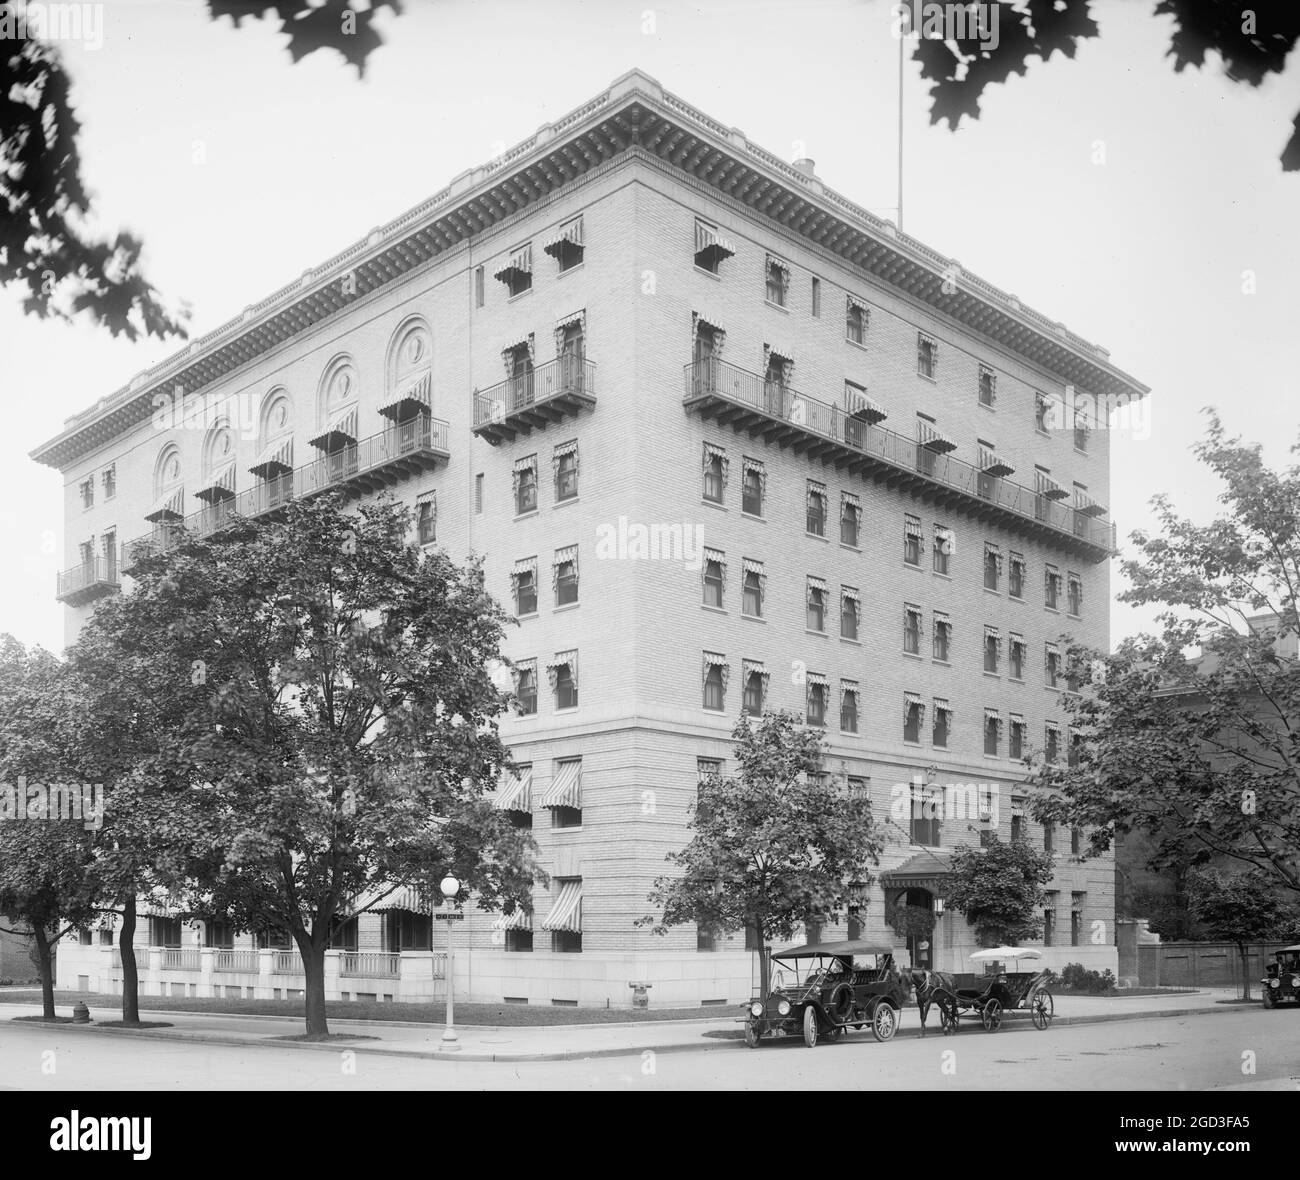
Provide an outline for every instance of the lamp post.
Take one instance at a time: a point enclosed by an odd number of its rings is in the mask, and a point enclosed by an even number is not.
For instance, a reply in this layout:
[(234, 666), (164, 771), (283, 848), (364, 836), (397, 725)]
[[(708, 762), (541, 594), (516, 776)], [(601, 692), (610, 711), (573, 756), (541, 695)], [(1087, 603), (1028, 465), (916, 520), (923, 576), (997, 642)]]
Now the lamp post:
[(445, 974), (446, 988), (446, 1022), (439, 1046), (442, 1051), (457, 1052), (461, 1048), (454, 1026), (454, 1002), (453, 998), (454, 978), (454, 912), (451, 908), (453, 901), (460, 889), (460, 881), (454, 877), (449, 875), (440, 882), (440, 889), (449, 909), (446, 916), (448, 933), (447, 946), (447, 958)]

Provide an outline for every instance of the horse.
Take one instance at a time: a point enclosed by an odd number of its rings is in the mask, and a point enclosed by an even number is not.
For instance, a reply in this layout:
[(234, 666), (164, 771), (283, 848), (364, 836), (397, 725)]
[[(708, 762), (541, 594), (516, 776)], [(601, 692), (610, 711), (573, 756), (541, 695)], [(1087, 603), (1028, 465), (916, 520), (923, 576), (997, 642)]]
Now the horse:
[(947, 1002), (954, 1004), (955, 1012), (956, 983), (950, 973), (913, 968), (909, 972), (910, 981), (915, 992), (921, 1027), (921, 1036), (925, 1036), (928, 1012), (932, 1005), (938, 1004), (942, 1015), (945, 1009), (945, 1000), (939, 997), (947, 995)]

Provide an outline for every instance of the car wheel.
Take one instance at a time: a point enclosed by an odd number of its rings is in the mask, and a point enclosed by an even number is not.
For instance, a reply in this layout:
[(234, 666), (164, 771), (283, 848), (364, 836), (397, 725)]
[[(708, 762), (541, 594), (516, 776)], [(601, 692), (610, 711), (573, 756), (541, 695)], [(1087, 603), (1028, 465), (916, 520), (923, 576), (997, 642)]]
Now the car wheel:
[(1034, 996), (1032, 1003), (1032, 1017), (1035, 1027), (1044, 1031), (1051, 1023), (1054, 1013), (1054, 1002), (1050, 992), (1042, 991)]
[(804, 1040), (807, 1047), (812, 1048), (816, 1047), (818, 1040), (818, 1024), (816, 1011), (812, 1005), (808, 1005), (804, 1011), (802, 1026)]
[(1263, 992), (1262, 1002), (1265, 1009), (1272, 1009), (1276, 1007), (1276, 1000), (1272, 989), (1266, 985)]
[(745, 1021), (744, 1038), (745, 1043), (749, 1048), (754, 1049), (758, 1047), (760, 1038), (756, 1025), (751, 1021)]
[(876, 1006), (872, 1014), (871, 1026), (873, 1034), (877, 1041), (883, 1042), (891, 1039), (897, 1030), (899, 1021), (897, 1010), (887, 1001), (881, 1001)]
[(982, 1011), (982, 1023), (987, 1032), (996, 1032), (1002, 1025), (1002, 1006), (1000, 1001), (996, 999), (991, 999), (986, 1002)]

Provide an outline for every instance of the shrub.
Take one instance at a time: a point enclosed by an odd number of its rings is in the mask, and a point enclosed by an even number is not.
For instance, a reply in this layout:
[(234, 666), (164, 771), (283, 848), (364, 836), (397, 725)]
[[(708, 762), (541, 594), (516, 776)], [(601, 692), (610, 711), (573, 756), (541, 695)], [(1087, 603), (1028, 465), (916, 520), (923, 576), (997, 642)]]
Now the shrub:
[(1094, 995), (1109, 993), (1115, 989), (1116, 983), (1115, 977), (1109, 969), (1099, 972), (1085, 968), (1081, 963), (1070, 963), (1063, 968), (1059, 977), (1062, 989)]

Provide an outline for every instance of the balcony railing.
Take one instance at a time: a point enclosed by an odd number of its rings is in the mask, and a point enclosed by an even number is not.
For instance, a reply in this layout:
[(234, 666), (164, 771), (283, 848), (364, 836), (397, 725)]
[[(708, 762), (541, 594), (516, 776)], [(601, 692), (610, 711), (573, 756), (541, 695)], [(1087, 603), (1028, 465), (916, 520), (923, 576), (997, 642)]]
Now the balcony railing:
[(164, 948), (162, 952), (162, 959), (161, 966), (163, 970), (200, 971), (200, 950), (196, 948)]
[(255, 949), (218, 949), (213, 956), (213, 972), (258, 974), (260, 970), (259, 963), (259, 952)]
[(232, 498), (227, 498), (171, 524), (159, 525), (150, 533), (122, 545), (121, 571), (130, 574), (143, 558), (175, 548), (185, 536), (209, 537), (241, 519), (255, 518), (283, 510), (290, 501), (340, 487), (359, 494), (396, 483), (448, 459), (449, 425), (444, 421), (422, 415), (323, 456), (313, 462), (258, 484)]
[(272, 965), (272, 974), (285, 975), (304, 975), (304, 970), (300, 954), (297, 950), (275, 950)]
[(914, 439), (849, 417), (841, 406), (810, 397), (775, 381), (714, 358), (690, 363), (685, 368), (685, 407), (749, 434), (893, 486), (914, 490), (943, 504), (950, 503), (978, 517), (988, 517), (1100, 562), (1114, 550), (1113, 525), (1056, 502), (1045, 488), (1046, 495), (982, 471), (975, 465), (931, 449)]
[(58, 574), (57, 581), (56, 600), (72, 605), (79, 605), (120, 589), (120, 583), (117, 556), (115, 551), (112, 556), (93, 558)]
[(514, 376), (486, 391), (476, 393), (473, 431), (494, 445), (560, 421), (595, 403), (595, 364), (582, 357), (563, 355), (529, 372)]
[(345, 952), (340, 957), (340, 975), (358, 977), (389, 977), (396, 978), (400, 976), (401, 957), (399, 953), (377, 952)]

